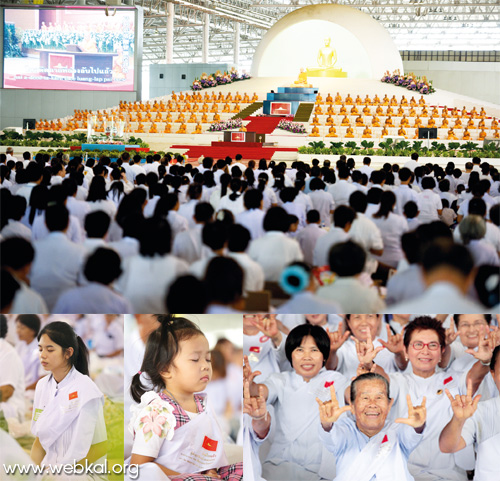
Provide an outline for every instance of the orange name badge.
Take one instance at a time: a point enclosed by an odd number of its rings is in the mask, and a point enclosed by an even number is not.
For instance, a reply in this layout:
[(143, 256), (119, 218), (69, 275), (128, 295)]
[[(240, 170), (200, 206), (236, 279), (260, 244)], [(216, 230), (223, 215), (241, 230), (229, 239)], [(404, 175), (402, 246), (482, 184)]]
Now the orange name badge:
[(69, 394), (69, 400), (72, 400), (78, 398), (78, 392), (76, 391)]
[(218, 441), (208, 438), (210, 437), (205, 436), (204, 439), (202, 446), (205, 449), (209, 451), (216, 451), (217, 449)]

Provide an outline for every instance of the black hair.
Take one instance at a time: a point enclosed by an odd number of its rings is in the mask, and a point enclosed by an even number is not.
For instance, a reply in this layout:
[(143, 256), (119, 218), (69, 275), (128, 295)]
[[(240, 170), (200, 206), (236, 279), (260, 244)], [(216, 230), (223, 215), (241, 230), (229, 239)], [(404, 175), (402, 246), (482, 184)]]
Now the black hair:
[(224, 222), (218, 221), (214, 221), (216, 222), (206, 223), (204, 226), (202, 232), (202, 240), (204, 244), (214, 251), (222, 249), (226, 243), (228, 238), (228, 226)]
[(98, 210), (93, 212), (88, 213), (85, 217), (84, 223), (84, 227), (88, 238), (103, 238), (106, 234), (109, 228), (111, 220), (110, 216), (106, 212)]
[(374, 218), (379, 218), (383, 217), (387, 218), (394, 208), (396, 202), (396, 198), (395, 194), (391, 191), (384, 191), (381, 196), (379, 210), (375, 213), (373, 215)]
[(331, 271), (335, 273), (340, 277), (352, 277), (362, 272), (366, 261), (366, 254), (364, 249), (356, 243), (351, 241), (340, 243), (338, 243), (332, 246), (329, 253), (329, 264)]
[(23, 238), (17, 237), (10, 237), (0, 243), (1, 251), (1, 268), (6, 267), (14, 270), (18, 270), (33, 262), (35, 254), (34, 248), (30, 242)]
[(65, 206), (60, 204), (56, 204), (47, 208), (45, 214), (45, 222), (49, 231), (51, 232), (64, 231), (68, 227), (69, 223), (69, 214), (68, 210)]
[[(166, 305), (168, 312), (175, 314), (179, 313), (186, 314), (197, 314), (205, 312), (208, 302), (204, 282), (191, 275), (185, 275), (177, 278), (170, 286), (166, 298)], [(196, 292), (196, 296), (191, 296), (186, 293)]]
[(264, 231), (280, 231), (286, 233), (290, 227), (290, 223), (289, 216), (285, 209), (278, 207), (271, 207), (267, 212), (264, 218), (263, 225)]
[(89, 375), (88, 358), (88, 351), (86, 346), (82, 339), (78, 336), (70, 325), (65, 322), (58, 321), (47, 324), (40, 332), (37, 338), (39, 342), (44, 333), (52, 341), (63, 349), (63, 352), (70, 348), (73, 348), (73, 353), (68, 361), (76, 370), (85, 375)]
[(440, 322), (436, 319), (429, 316), (420, 316), (415, 319), (411, 322), (407, 324), (404, 334), (403, 342), (407, 350), (409, 346), (413, 332), (416, 332), (424, 330), (434, 330), (438, 336), (439, 342), (442, 349), (446, 347), (445, 339), (446, 337), (445, 330)]
[(101, 247), (95, 250), (88, 258), (85, 264), (84, 273), (85, 276), (89, 282), (96, 282), (107, 286), (116, 280), (122, 273), (121, 264), (121, 259), (117, 252), (112, 249), (104, 248)]
[(471, 272), (474, 266), (473, 260), (467, 248), (464, 246), (456, 244), (450, 239), (438, 238), (424, 249), (422, 256), (422, 265), (425, 272), (431, 272), (435, 269), (445, 266), (459, 272), (464, 276), (468, 276)]
[[(453, 314), (453, 320), (456, 328), (458, 329), (460, 316), (463, 314)], [(492, 316), (491, 314), (478, 314), (481, 315), (485, 318), (486, 323), (489, 325), (491, 324)]]
[(406, 202), (403, 208), (403, 212), (406, 217), (410, 219), (412, 219), (416, 217), (418, 213), (418, 204), (413, 201), (409, 201), (407, 202)]
[(107, 197), (105, 181), (104, 177), (98, 176), (94, 176), (90, 185), (88, 194), (87, 201), (90, 202), (101, 200), (105, 200)]
[(263, 198), (262, 192), (258, 189), (249, 189), (244, 193), (243, 201), (244, 205), (247, 210), (260, 208)]
[(228, 250), (231, 252), (245, 252), (251, 240), (251, 236), (249, 230), (243, 226), (239, 224), (235, 224), (229, 227), (228, 236)]
[(34, 337), (37, 337), (40, 329), (41, 325), (40, 317), (35, 314), (21, 314), (16, 317), (16, 322), (19, 322), (30, 329), (34, 332)]
[(417, 264), (420, 260), (421, 243), (418, 235), (414, 231), (405, 233), (401, 237), (401, 246), (406, 258), (410, 264)]
[(1, 295), (0, 297), (1, 301), (0, 305), (1, 311), (7, 310), (12, 304), (14, 300), (16, 293), (20, 289), (20, 285), (10, 272), (5, 269), (1, 269), (0, 273)]
[(345, 205), (339, 205), (335, 210), (333, 214), (333, 218), (335, 227), (345, 228), (346, 224), (352, 224), (352, 223), (356, 217), (356, 213), (353, 208)]
[(403, 167), (399, 172), (398, 174), (401, 181), (404, 182), (405, 182), (411, 178), (412, 174), (411, 170), (408, 168)]
[(195, 206), (194, 213), (194, 217), (198, 223), (205, 223), (209, 222), (212, 218), (214, 213), (214, 209), (210, 203), (204, 202), (200, 202)]
[(308, 223), (318, 223), (320, 220), (320, 216), (319, 212), (315, 209), (312, 209), (308, 211), (306, 217)]
[(237, 262), (230, 258), (218, 256), (212, 259), (207, 267), (204, 280), (209, 302), (216, 302), (226, 305), (238, 301), (241, 297), (243, 292), (244, 274), (243, 270)]
[(322, 327), (306, 323), (297, 326), (290, 331), (285, 342), (285, 352), (288, 360), (293, 368), (292, 359), (292, 354), (297, 348), (301, 346), (303, 339), (308, 336), (312, 337), (323, 356), (323, 366), (325, 365), (330, 353), (330, 338), (326, 332)]
[(384, 191), (381, 188), (377, 187), (373, 187), (368, 190), (367, 195), (367, 202), (371, 204), (380, 204), (381, 198), (382, 195)]
[(281, 190), (279, 195), (281, 200), (285, 203), (288, 202), (293, 202), (295, 199), (298, 193), (297, 189), (294, 187), (286, 187)]
[(143, 221), (143, 228), (139, 238), (140, 244), (140, 254), (145, 257), (153, 257), (158, 254), (158, 255), (163, 256), (171, 252), (171, 231), (169, 223), (165, 220), (152, 218), (148, 218)]
[(389, 381), (383, 376), (377, 373), (369, 372), (360, 375), (353, 380), (350, 387), (350, 405), (355, 401), (357, 392), (357, 383), (364, 381), (380, 381), (384, 383), (386, 390), (387, 397), (390, 401), (390, 392)]
[(490, 365), (490, 369), (491, 371), (495, 371), (496, 366), (500, 353), (500, 344), (498, 347), (497, 345), (493, 351), (491, 360)]
[(481, 198), (473, 198), (469, 200), (468, 210), (468, 214), (471, 215), (477, 215), (484, 218), (487, 210), (485, 201)]
[(434, 189), (436, 185), (435, 179), (432, 177), (427, 176), (422, 179), (421, 184), (423, 189)]
[[(131, 395), (135, 402), (139, 403), (143, 394), (151, 390), (161, 391), (167, 387), (161, 373), (168, 371), (180, 350), (180, 342), (186, 340), (199, 336), (204, 336), (203, 332), (192, 322), (182, 317), (175, 317), (171, 315), (158, 315), (157, 318), (161, 325), (149, 335), (146, 345), (145, 352), (140, 371), (132, 377), (130, 389)], [(146, 386), (142, 384), (140, 373), (144, 373), (149, 378)]]
[(350, 195), (349, 200), (349, 205), (353, 208), (355, 212), (364, 213), (366, 210), (368, 201), (367, 198), (366, 194), (360, 191), (355, 191)]
[(5, 338), (7, 334), (8, 330), (8, 323), (7, 318), (4, 314), (0, 314), (0, 338)]

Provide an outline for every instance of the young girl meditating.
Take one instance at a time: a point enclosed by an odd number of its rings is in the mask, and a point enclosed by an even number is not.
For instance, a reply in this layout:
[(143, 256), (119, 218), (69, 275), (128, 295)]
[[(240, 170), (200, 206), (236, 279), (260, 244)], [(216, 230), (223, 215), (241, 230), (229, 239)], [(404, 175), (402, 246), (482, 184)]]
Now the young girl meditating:
[(243, 477), (243, 462), (229, 465), (224, 452), (223, 435), (215, 417), (206, 404), (206, 394), (198, 394), (205, 389), (212, 376), (211, 358), (208, 341), (201, 330), (192, 322), (184, 318), (168, 316), (159, 316), (161, 326), (149, 336), (141, 369), (132, 379), (131, 395), (139, 405), (132, 408), (133, 412), (129, 426), (134, 438), (130, 463), (140, 465), (140, 476), (144, 479), (159, 479), (199, 481), (211, 481), (217, 479), (240, 481)]
[(35, 438), (31, 452), (31, 458), (36, 464), (48, 466), (92, 463), (103, 465), (107, 449), (106, 427), (103, 414), (104, 396), (89, 377), (88, 360), (88, 351), (82, 340), (66, 322), (53, 322), (46, 325), (37, 336), (41, 366), (50, 374), (44, 377), (37, 383), (35, 392), (31, 430)]

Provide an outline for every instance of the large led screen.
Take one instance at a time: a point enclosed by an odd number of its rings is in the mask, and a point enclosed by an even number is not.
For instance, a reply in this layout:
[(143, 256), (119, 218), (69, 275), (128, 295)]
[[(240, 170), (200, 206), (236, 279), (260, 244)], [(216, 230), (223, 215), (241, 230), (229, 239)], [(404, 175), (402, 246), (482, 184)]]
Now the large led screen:
[(129, 91), (134, 90), (134, 59), (135, 9), (126, 9), (78, 7), (55, 8), (4, 9), (4, 49), (3, 53), (4, 69), (3, 88), (33, 89)]

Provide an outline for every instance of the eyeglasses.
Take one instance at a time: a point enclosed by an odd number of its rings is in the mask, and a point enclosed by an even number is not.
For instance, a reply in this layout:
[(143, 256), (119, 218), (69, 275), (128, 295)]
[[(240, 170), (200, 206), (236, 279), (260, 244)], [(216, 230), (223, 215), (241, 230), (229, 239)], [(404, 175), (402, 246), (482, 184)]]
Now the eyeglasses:
[(414, 349), (419, 351), (423, 349), (426, 345), (427, 346), (429, 350), (434, 351), (439, 350), (440, 346), (439, 342), (435, 342), (435, 341), (428, 343), (424, 343), (420, 341), (416, 341), (411, 344), (411, 345)]
[(477, 322), (473, 324), (463, 323), (459, 325), (459, 329), (463, 329), (476, 328), (480, 327), (487, 326), (487, 323), (485, 322)]

